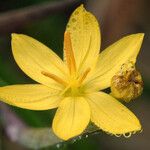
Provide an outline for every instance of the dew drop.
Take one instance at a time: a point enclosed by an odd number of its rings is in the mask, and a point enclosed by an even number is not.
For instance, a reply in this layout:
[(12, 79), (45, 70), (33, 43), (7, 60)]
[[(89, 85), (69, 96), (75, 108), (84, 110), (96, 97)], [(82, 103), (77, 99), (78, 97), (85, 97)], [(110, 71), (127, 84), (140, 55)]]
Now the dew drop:
[(78, 136), (79, 141), (82, 137), (80, 136)]
[(85, 135), (86, 138), (88, 138), (88, 135)]
[(60, 148), (60, 144), (56, 144), (56, 147), (59, 148)]
[(77, 15), (80, 13), (77, 11), (76, 10), (74, 14)]
[(141, 129), (139, 133), (142, 133), (143, 131), (143, 129)]
[(138, 131), (133, 131), (132, 134), (134, 134)]
[(121, 137), (121, 134), (115, 134), (116, 137)]
[(131, 132), (123, 134), (125, 138), (127, 138), (131, 137), (132, 133), (133, 132)]
[[(106, 132), (108, 135), (113, 136), (113, 134), (109, 132)], [(118, 135), (118, 134), (117, 133), (117, 135)]]
[(71, 20), (73, 23), (77, 21), (76, 20), (75, 18), (71, 18), (73, 19)]
[(76, 139), (74, 139), (73, 138), (72, 143), (75, 143), (76, 141)]

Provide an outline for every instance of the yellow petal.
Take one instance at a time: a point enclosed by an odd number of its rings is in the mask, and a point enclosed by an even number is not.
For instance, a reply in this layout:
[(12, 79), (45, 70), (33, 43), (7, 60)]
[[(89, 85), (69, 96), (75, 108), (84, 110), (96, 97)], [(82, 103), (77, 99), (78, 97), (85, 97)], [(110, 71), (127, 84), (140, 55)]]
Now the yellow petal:
[(34, 110), (44, 110), (51, 109), (57, 107), (61, 99), (59, 95), (60, 92), (57, 90), (51, 89), (46, 86), (39, 84), (25, 84), (23, 85), (14, 85), (10, 86), (0, 87), (0, 98), (2, 101), (11, 105), (23, 108)]
[(141, 126), (138, 119), (137, 118), (133, 113), (118, 101), (114, 98), (107, 94), (102, 92), (96, 92), (98, 93), (94, 93), (88, 96), (89, 97), (88, 101), (90, 105), (91, 109), (91, 121), (95, 123), (98, 127), (107, 132), (113, 134), (124, 134), (130, 132), (137, 131), (141, 130)]
[[(99, 89), (103, 89), (109, 87), (110, 85), (111, 78), (119, 71), (122, 65), (123, 64), (128, 62), (131, 61), (134, 63), (136, 62), (136, 58), (138, 54), (143, 40), (144, 35), (143, 33), (139, 33), (137, 34), (133, 34), (125, 37), (113, 44), (107, 48), (101, 53), (100, 52), (99, 59), (97, 65), (97, 71), (94, 76), (92, 80), (91, 81), (93, 82), (91, 82), (94, 87), (98, 87)], [(94, 85), (93, 83), (94, 81)], [(90, 84), (89, 86), (91, 86)]]
[(41, 73), (42, 71), (46, 72), (51, 73), (60, 77), (64, 79), (66, 75), (65, 76), (66, 67), (63, 63), (63, 62), (54, 52), (44, 45), (36, 40), (28, 36), (20, 34), (12, 34), (12, 48), (14, 57), (17, 63), (22, 70), (30, 77), (36, 81), (45, 85), (55, 88), (59, 88), (58, 83), (53, 80), (52, 79), (45, 76)]
[[(100, 48), (100, 34), (99, 27), (98, 23), (96, 19), (91, 13), (86, 11), (83, 6), (82, 4), (81, 6), (76, 9), (71, 16), (66, 29), (66, 32), (69, 32), (71, 36), (71, 40), (74, 54), (75, 58), (76, 66), (77, 64), (77, 69), (81, 69), (81, 70), (86, 67), (93, 67), (93, 64), (96, 62)], [(84, 69), (83, 71), (85, 71)]]
[(56, 135), (62, 139), (67, 140), (70, 138), (71, 138), (80, 134), (81, 134), (88, 124), (90, 119), (90, 111), (89, 106), (85, 99), (81, 97), (68, 97), (63, 100), (62, 101), (59, 106), (53, 121), (53, 130)]

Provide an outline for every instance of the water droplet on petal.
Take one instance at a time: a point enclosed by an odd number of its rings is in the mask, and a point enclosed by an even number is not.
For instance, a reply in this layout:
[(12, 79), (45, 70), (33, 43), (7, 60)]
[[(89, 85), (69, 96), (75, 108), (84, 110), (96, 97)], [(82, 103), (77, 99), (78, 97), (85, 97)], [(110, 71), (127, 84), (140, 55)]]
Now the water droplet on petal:
[(109, 132), (106, 132), (108, 135), (112, 136), (115, 135)]
[(141, 129), (140, 132), (141, 134), (143, 131), (143, 129)]
[(115, 134), (116, 137), (121, 137), (121, 134)]
[(138, 131), (133, 131), (132, 134), (134, 134)]
[(81, 139), (81, 136), (78, 136), (79, 140)]
[(77, 15), (80, 13), (77, 11), (76, 10), (74, 14)]
[(60, 144), (56, 144), (56, 147), (59, 148), (60, 148)]
[(131, 132), (123, 134), (125, 138), (127, 138), (131, 137), (132, 133), (133, 132)]
[(77, 21), (76, 20), (75, 18), (71, 18), (73, 19), (71, 20), (73, 23)]
[(75, 143), (76, 141), (75, 137), (72, 141), (72, 143)]

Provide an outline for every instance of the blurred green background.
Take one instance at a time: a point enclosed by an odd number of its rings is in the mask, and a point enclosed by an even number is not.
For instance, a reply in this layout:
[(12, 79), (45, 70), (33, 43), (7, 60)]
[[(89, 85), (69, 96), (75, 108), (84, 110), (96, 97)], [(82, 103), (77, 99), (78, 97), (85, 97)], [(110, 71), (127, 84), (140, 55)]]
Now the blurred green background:
[[(82, 3), (84, 3), (86, 8), (96, 16), (100, 22), (102, 35), (102, 49), (114, 42), (123, 36), (128, 34), (141, 32), (145, 32), (145, 37), (138, 60), (137, 67), (143, 76), (144, 82), (144, 91), (142, 96), (129, 104), (125, 104), (138, 116), (143, 126), (143, 132), (135, 135), (128, 139), (122, 137), (118, 138), (108, 135), (103, 132), (99, 134), (91, 136), (90, 137), (76, 142), (72, 144), (68, 143), (61, 147), (59, 149), (67, 150), (112, 150), (128, 150), (132, 149), (141, 150), (141, 149), (148, 150), (150, 149), (150, 119), (149, 121), (150, 111), (149, 101), (150, 95), (150, 72), (149, 68), (150, 64), (149, 62), (150, 56), (150, 10), (149, 11), (150, 5), (148, 0), (117, 0), (113, 1), (109, 0), (99, 0), (95, 1), (91, 0), (40, 0), (1, 0), (0, 3), (0, 85), (28, 83), (35, 83), (31, 79), (24, 74), (17, 65), (14, 60), (11, 51), (11, 33), (22, 33), (31, 36), (40, 41), (52, 49), (62, 58), (63, 40), (63, 33), (64, 33), (66, 24), (71, 13), (76, 7)], [(56, 110), (44, 111), (34, 111), (26, 110), (14, 107), (10, 109), (18, 115), (23, 121), (26, 124), (33, 127), (49, 127), (51, 124), (55, 111)], [(5, 132), (4, 126), (0, 124), (0, 149), (5, 150), (26, 150), (28, 149), (9, 139)], [(58, 149), (55, 145), (53, 147), (47, 148), (43, 149)]]

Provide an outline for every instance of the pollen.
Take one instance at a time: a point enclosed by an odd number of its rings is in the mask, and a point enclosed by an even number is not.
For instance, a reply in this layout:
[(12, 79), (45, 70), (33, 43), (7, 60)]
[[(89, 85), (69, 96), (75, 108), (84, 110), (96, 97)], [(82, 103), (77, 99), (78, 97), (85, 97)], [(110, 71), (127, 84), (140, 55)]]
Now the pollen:
[(87, 69), (80, 78), (79, 81), (80, 85), (82, 83), (89, 73), (91, 69), (89, 68), (87, 68)]

